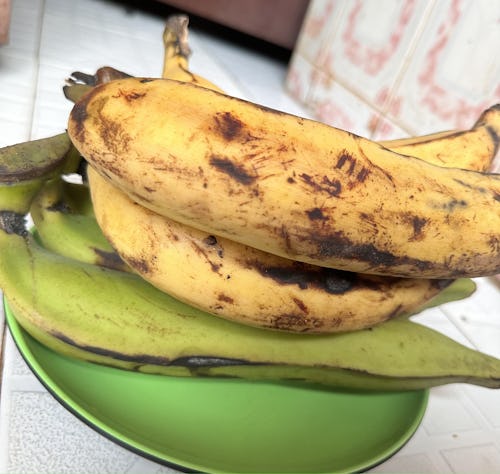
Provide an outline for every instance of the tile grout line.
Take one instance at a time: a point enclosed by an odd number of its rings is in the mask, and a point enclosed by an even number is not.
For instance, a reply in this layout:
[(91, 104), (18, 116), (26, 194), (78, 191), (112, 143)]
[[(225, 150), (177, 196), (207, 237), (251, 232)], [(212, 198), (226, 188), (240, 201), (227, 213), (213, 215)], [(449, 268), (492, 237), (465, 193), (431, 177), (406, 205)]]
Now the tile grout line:
[[(403, 77), (407, 70), (411, 61), (408, 57), (413, 54), (421, 37), (431, 15), (436, 5), (436, 0), (429, 0), (424, 12), (413, 35), (405, 54), (405, 58), (393, 82), (390, 87), (391, 91), (388, 98), (380, 106), (374, 103), (363, 94), (350, 84), (343, 80), (341, 80), (331, 71), (321, 69), (320, 62), (324, 60), (324, 55), (320, 56), (321, 60), (317, 62), (308, 55), (299, 50), (298, 54), (314, 68), (319, 72), (325, 74), (333, 83), (338, 85), (359, 100), (373, 111), (380, 114), (380, 119), (389, 121), (404, 131), (410, 136), (415, 135), (415, 131), (398, 117), (390, 117), (388, 113), (394, 98), (394, 94), (397, 90), (402, 81)], [(338, 33), (334, 28), (323, 41), (324, 46), (335, 37)], [(380, 126), (380, 121), (379, 119), (375, 130), (371, 133), (371, 137), (375, 136)], [(307, 96), (308, 99), (311, 95), (312, 91), (310, 86)], [(340, 15), (345, 14), (344, 9), (342, 9)]]
[(469, 336), (465, 330), (459, 325), (455, 323), (450, 312), (444, 308), (440, 308), (440, 309), (446, 317), (447, 319), (471, 345), (475, 350), (480, 351), (480, 349)]
[(29, 128), (29, 134), (30, 140), (33, 135), (34, 115), (36, 107), (36, 102), (38, 94), (38, 85), (40, 74), (40, 65), (41, 63), (40, 58), (43, 29), (45, 18), (45, 12), (46, 0), (41, 0), (40, 16), (38, 23), (38, 43), (37, 47), (35, 51), (35, 58), (36, 66), (34, 75), (33, 80), (32, 99), (30, 119)]
[[(389, 112), (395, 96), (407, 72), (412, 61), (411, 57), (415, 52), (422, 37), (426, 27), (436, 6), (437, 0), (430, 0), (418, 24), (415, 32), (406, 51), (402, 64), (391, 86), (389, 95), (381, 108), (381, 116), (386, 120), (388, 120), (394, 123), (399, 127), (406, 131), (411, 135), (415, 135), (415, 131), (412, 126), (404, 123), (404, 120), (398, 117), (390, 117)], [(379, 121), (373, 134), (377, 133), (380, 123)]]

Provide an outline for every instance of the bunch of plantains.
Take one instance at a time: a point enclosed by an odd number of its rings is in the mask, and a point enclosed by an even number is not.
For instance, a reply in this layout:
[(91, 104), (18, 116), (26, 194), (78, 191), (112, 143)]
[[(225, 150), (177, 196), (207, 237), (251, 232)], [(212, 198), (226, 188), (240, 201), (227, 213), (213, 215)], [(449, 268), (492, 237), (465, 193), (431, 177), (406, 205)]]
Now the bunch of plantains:
[[(177, 376), (228, 376), (264, 380), (296, 380), (342, 388), (371, 390), (409, 390), (463, 381), (493, 388), (500, 388), (500, 360), (470, 349), (408, 318), (424, 309), (468, 296), (476, 289), (470, 278), (500, 273), (500, 176), (487, 172), (499, 146), (500, 105), (487, 109), (470, 129), (378, 143), (329, 126), (231, 97), (207, 80), (189, 71), (186, 16), (175, 16), (167, 20), (164, 35), (165, 52), (162, 78), (137, 78), (105, 66), (92, 75), (76, 72), (63, 91), (74, 103), (65, 134), (0, 149), (0, 287), (19, 324), (37, 340), (61, 354), (125, 369)], [(66, 177), (77, 173), (83, 178), (77, 184)], [(26, 215), (33, 219), (34, 229), (26, 229)]]

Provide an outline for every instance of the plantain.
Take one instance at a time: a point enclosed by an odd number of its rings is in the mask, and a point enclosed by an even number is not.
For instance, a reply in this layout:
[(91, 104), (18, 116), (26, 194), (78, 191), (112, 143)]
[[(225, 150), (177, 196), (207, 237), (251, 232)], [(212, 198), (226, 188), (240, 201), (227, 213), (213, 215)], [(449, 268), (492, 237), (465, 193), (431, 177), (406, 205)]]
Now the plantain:
[[(493, 275), (500, 272), (500, 179), (498, 175), (435, 166), (416, 158), (400, 155), (362, 137), (316, 122), (266, 108), (191, 84), (163, 79), (129, 78), (97, 86), (72, 108), (67, 130), (76, 147), (95, 169), (136, 201), (161, 214), (214, 235), (227, 238), (287, 258), (326, 267), (365, 273), (407, 277), (446, 278)], [(494, 106), (492, 114), (500, 113), (500, 106)]]
[(3, 211), (25, 214), (28, 210), (32, 200), (47, 179), (62, 173), (71, 172), (78, 167), (80, 157), (72, 145), (70, 140), (65, 132), (51, 137), (19, 143), (0, 148), (0, 206)]
[(162, 77), (180, 81), (190, 83), (213, 90), (221, 91), (222, 92), (220, 88), (205, 78), (190, 71), (188, 61), (191, 51), (188, 40), (188, 27), (189, 19), (187, 15), (179, 14), (168, 16), (163, 33), (164, 55)]
[(500, 142), (498, 135), (500, 128), (500, 114), (497, 107), (493, 107), (484, 111), (470, 130), (442, 132), (426, 136), (380, 142), (383, 146), (403, 155), (408, 155), (423, 159), (428, 162), (443, 167), (455, 167), (486, 172), (491, 168), (493, 160), (497, 154)]
[(124, 271), (129, 271), (128, 267), (114, 250), (104, 236), (96, 223), (87, 185), (65, 181), (61, 176), (46, 182), (31, 203), (30, 212), (37, 234), (44, 247), (57, 253), (78, 260), (91, 262), (102, 266)]

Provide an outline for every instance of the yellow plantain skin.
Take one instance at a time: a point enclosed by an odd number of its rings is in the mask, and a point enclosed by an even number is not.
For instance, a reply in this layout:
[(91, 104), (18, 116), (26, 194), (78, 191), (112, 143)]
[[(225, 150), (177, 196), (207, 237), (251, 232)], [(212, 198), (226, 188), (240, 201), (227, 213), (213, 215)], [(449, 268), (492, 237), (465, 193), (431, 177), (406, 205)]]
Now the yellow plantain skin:
[(403, 155), (408, 155), (423, 159), (428, 162), (443, 167), (455, 167), (486, 172), (490, 169), (492, 161), (498, 150), (499, 145), (498, 132), (500, 128), (500, 111), (498, 107), (493, 107), (483, 112), (471, 130), (441, 132), (425, 136), (379, 142), (383, 146)]
[(449, 278), (491, 275), (500, 272), (500, 177), (496, 175), (434, 166), (415, 158), (399, 155), (371, 141), (320, 123), (275, 111), (190, 84), (162, 79), (129, 78), (98, 86), (74, 106), (68, 124), (68, 132), (76, 147), (95, 168), (133, 198), (153, 210), (177, 221), (283, 257), (323, 266), (351, 271), (409, 277)]
[(383, 140), (378, 141), (379, 144), (394, 151), (400, 147), (405, 147), (409, 145), (424, 143), (430, 141), (438, 140), (457, 133), (459, 130), (447, 130), (419, 136), (413, 136), (402, 138), (395, 139)]
[(396, 316), (414, 311), (446, 287), (452, 280), (409, 279), (357, 274), (324, 268), (286, 259), (177, 223), (139, 205), (89, 167), (88, 178), (96, 218), (106, 237), (122, 258), (146, 280), (158, 288), (186, 303), (213, 314), (248, 325), (288, 331), (316, 333), (350, 331), (370, 327)]
[(188, 28), (189, 18), (185, 15), (178, 14), (170, 16), (166, 21), (163, 34), (164, 54), (164, 60), (162, 72), (162, 77), (180, 81), (190, 83), (213, 90), (221, 91), (221, 89), (217, 86), (203, 77), (193, 73), (189, 70), (188, 59), (191, 53), (188, 41)]

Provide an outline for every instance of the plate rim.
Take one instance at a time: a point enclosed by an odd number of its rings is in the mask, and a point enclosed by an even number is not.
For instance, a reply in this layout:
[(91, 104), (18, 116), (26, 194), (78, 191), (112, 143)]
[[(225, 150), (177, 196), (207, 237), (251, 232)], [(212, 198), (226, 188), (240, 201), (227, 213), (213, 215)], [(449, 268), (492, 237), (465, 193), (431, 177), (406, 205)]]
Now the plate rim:
[[(13, 310), (9, 307), (7, 299), (3, 294), (3, 305), (6, 324), (15, 345), (21, 356), (33, 374), (52, 397), (70, 413), (96, 432), (119, 446), (144, 458), (183, 473), (227, 474), (226, 470), (200, 470), (194, 462), (175, 460), (175, 456), (168, 457), (154, 454), (155, 450), (131, 439), (126, 435), (121, 434), (91, 413), (70, 397), (63, 388), (59, 386), (40, 364), (33, 352), (29, 347), (25, 336), (31, 337), (16, 319)], [(403, 434), (393, 446), (385, 450), (377, 457), (365, 462), (352, 472), (365, 472), (383, 463), (399, 452), (413, 437), (420, 426), (427, 409), (431, 389), (419, 389), (411, 392), (419, 392), (422, 398), (411, 423)], [(62, 356), (47, 348), (57, 356)], [(123, 370), (118, 368), (108, 367), (115, 370)], [(40, 343), (33, 338), (34, 341)]]

